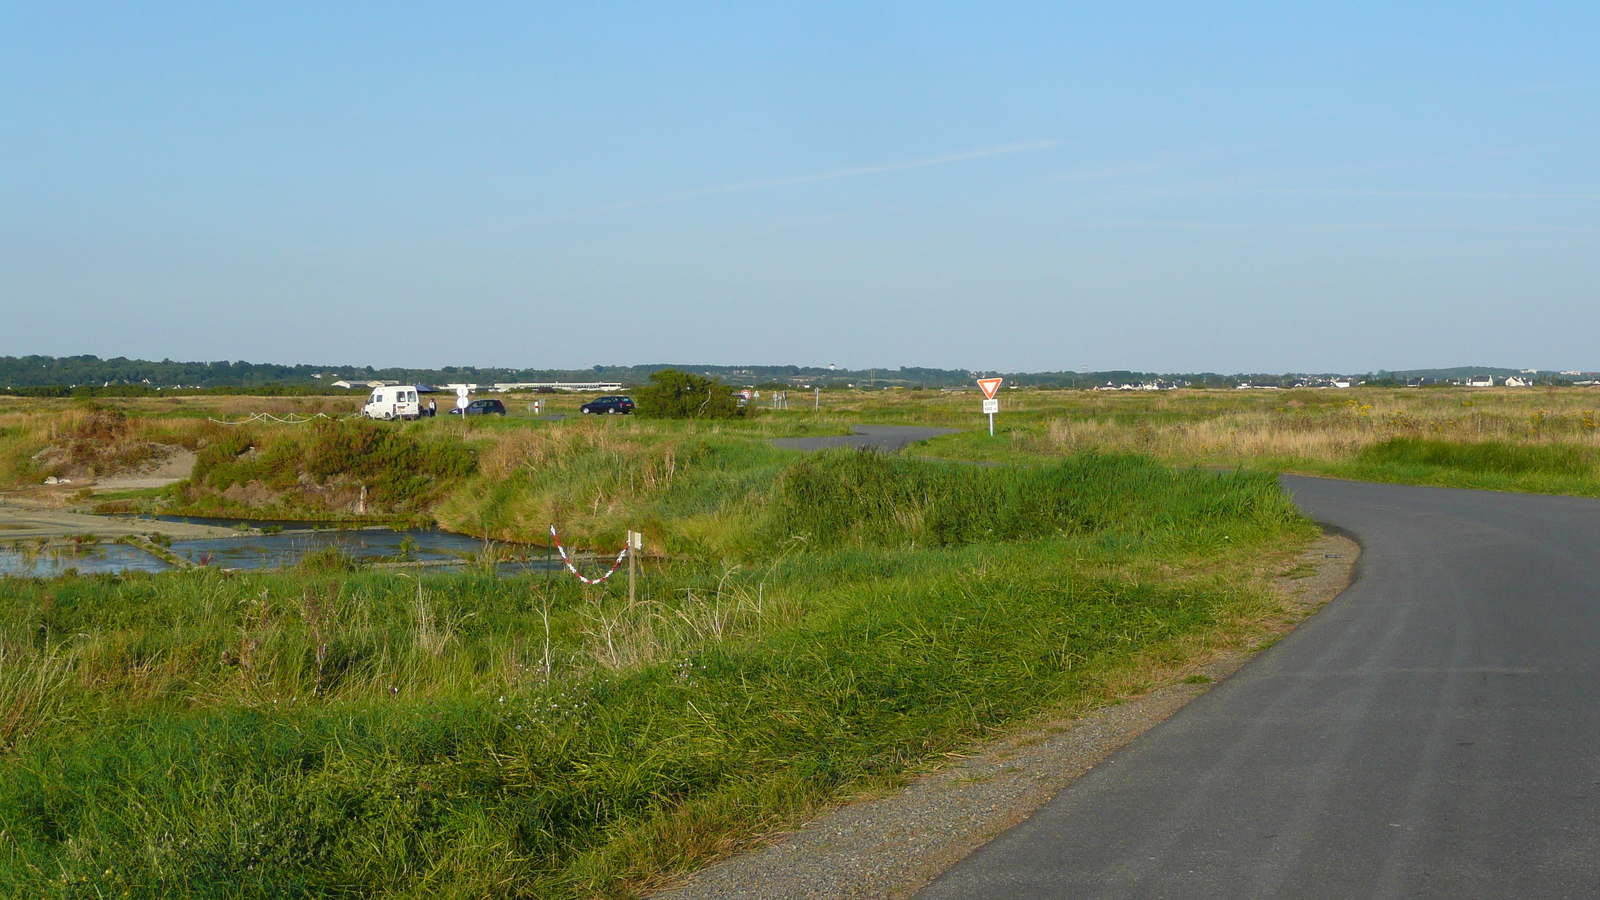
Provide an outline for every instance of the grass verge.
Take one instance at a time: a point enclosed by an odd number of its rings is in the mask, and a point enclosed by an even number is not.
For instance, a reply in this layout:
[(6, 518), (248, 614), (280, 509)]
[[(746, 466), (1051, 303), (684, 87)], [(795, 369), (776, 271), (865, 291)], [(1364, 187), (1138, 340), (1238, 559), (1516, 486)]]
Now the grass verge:
[[(231, 576), (202, 570), (164, 575), (6, 582), (0, 593), (0, 894), (21, 896), (332, 897), (620, 897), (841, 796), (891, 783), (973, 740), (1047, 707), (1087, 708), (1126, 695), (1148, 671), (1260, 634), (1283, 610), (1251, 577), (1260, 559), (1292, 550), (1312, 534), (1268, 475), (1177, 472), (1139, 457), (1083, 457), (1042, 475), (828, 453), (738, 487), (739, 466), (705, 467), (701, 476), (636, 495), (662, 517), (691, 499), (768, 535), (734, 565), (712, 552), (649, 566), (634, 604), (616, 581), (597, 590), (570, 580), (463, 573), (426, 578), (339, 569)], [(958, 522), (998, 501), (1017, 506), (976, 531)], [(837, 526), (844, 537), (830, 543), (794, 530)], [(744, 469), (764, 471), (766, 450), (748, 449)]]

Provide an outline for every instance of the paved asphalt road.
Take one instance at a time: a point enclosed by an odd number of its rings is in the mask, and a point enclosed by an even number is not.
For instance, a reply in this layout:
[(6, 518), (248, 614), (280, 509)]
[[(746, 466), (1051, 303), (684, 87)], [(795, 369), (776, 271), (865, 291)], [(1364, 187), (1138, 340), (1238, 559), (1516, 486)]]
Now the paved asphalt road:
[(776, 439), (771, 442), (776, 446), (791, 449), (809, 451), (838, 447), (870, 448), (888, 452), (897, 451), (915, 442), (943, 435), (957, 433), (960, 429), (937, 428), (912, 426), (853, 426), (855, 434), (819, 437)]
[(949, 871), (917, 895), (917, 900), (992, 898), (1600, 898), (1600, 500), (1382, 485), (1291, 477), (1284, 482), (1311, 517), (1354, 533), (1364, 546), (1354, 585), (1277, 645), (1078, 781), (1031, 817)]

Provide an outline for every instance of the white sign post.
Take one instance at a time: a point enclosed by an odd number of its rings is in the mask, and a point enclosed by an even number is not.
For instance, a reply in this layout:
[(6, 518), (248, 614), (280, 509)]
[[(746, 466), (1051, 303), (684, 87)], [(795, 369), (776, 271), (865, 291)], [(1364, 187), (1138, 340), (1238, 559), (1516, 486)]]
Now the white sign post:
[(629, 530), (626, 535), (626, 541), (629, 571), (629, 602), (631, 607), (635, 602), (636, 596), (637, 557), (642, 550), (642, 534)]
[(999, 405), (996, 394), (1003, 381), (1000, 377), (977, 379), (977, 383), (982, 390), (985, 396), (983, 403), (982, 410), (989, 418), (989, 431), (991, 438), (994, 434), (994, 415), (999, 411)]

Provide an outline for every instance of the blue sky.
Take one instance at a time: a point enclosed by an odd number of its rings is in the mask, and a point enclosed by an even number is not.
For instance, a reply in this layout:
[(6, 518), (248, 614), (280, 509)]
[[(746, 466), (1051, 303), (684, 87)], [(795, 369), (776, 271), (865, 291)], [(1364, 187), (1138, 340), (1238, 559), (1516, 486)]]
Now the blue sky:
[(0, 4), (0, 353), (411, 365), (577, 366), (658, 362), (1190, 371), (1346, 371), (1468, 364), (1600, 369), (1600, 5), (1207, 4), (504, 4)]

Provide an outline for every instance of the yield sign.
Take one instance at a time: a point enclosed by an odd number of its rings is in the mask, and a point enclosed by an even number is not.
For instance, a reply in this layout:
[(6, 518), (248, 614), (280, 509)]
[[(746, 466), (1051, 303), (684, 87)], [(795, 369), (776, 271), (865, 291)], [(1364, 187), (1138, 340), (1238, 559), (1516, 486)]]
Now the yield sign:
[(994, 399), (999, 388), (1003, 382), (1003, 378), (986, 378), (982, 379), (977, 379), (977, 383), (982, 390), (986, 398), (990, 399)]

